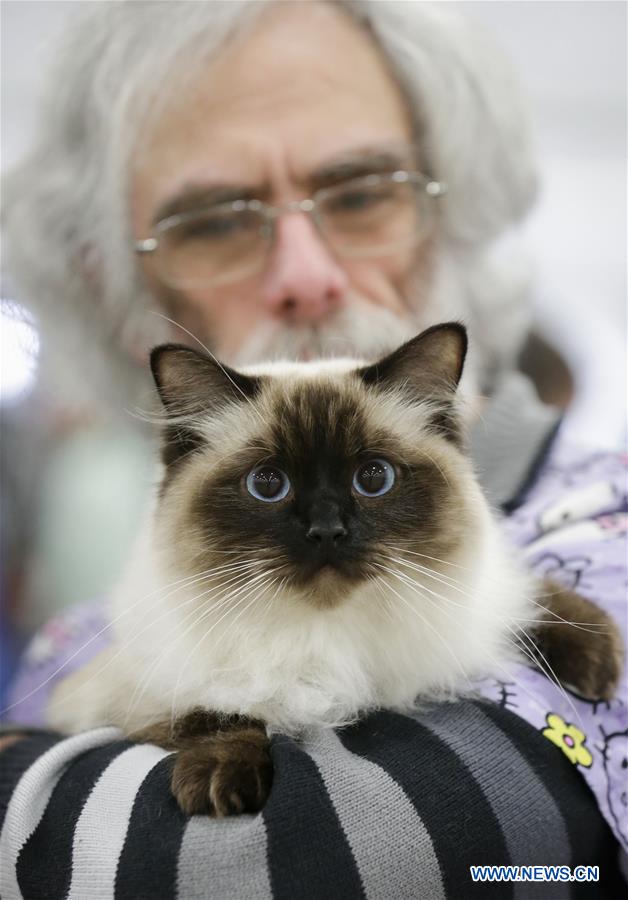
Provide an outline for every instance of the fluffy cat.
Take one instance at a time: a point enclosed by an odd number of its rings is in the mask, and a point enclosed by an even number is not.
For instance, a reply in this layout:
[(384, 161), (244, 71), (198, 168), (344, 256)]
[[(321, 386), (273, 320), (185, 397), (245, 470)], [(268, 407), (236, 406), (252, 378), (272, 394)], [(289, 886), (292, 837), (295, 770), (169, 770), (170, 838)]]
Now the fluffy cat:
[[(118, 724), (135, 738), (178, 750), (171, 786), (183, 810), (221, 815), (260, 808), (271, 786), (268, 733), (297, 733), (310, 726), (341, 726), (376, 708), (409, 710), (418, 698), (453, 697), (468, 688), (471, 679), (492, 673), (501, 677), (525, 651), (588, 696), (610, 697), (620, 670), (620, 646), (615, 628), (597, 606), (557, 588), (550, 593), (547, 613), (534, 602), (539, 588), (506, 548), (466, 456), (456, 390), (466, 354), (466, 332), (459, 323), (434, 326), (373, 365), (351, 360), (267, 364), (237, 372), (194, 350), (173, 344), (153, 350), (151, 367), (166, 414), (162, 448), (163, 474), (149, 521), (112, 602), (113, 646), (83, 670), (64, 681), (54, 697), (50, 724), (73, 731), (105, 723)], [(548, 626), (561, 618), (603, 625), (598, 634)]]

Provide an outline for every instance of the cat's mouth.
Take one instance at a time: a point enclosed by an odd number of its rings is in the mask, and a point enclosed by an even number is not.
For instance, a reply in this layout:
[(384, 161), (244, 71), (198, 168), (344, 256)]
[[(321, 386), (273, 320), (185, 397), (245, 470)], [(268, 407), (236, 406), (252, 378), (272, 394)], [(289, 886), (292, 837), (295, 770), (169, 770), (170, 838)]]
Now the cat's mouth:
[(325, 560), (315, 565), (308, 566), (306, 571), (301, 570), (295, 581), (303, 589), (303, 593), (307, 601), (324, 608), (331, 608), (340, 604), (352, 593), (358, 583), (364, 579), (364, 574), (358, 565), (344, 562)]

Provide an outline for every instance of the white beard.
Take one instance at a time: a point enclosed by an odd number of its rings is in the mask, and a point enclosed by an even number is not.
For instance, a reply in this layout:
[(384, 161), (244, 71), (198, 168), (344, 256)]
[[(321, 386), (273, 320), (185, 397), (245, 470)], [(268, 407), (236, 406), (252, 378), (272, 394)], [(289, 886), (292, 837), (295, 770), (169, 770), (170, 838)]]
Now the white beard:
[(370, 360), (389, 352), (413, 336), (421, 329), (415, 316), (409, 313), (404, 319), (387, 309), (374, 306), (358, 299), (353, 299), (322, 322), (305, 324), (267, 323), (259, 327), (229, 362), (236, 367), (281, 359), (286, 360), (305, 361), (317, 358), (344, 357), (355, 357)]
[[(339, 310), (318, 323), (296, 324), (268, 322), (258, 327), (227, 362), (237, 368), (277, 360), (308, 361), (315, 359), (350, 357), (371, 361), (392, 351), (427, 327), (451, 320), (463, 321), (472, 328), (467, 301), (456, 269), (444, 254), (437, 258), (430, 285), (425, 283), (425, 274), (420, 269), (411, 273), (403, 293), (408, 300), (403, 314), (372, 304), (354, 293), (348, 296)], [(481, 407), (480, 389), (482, 361), (472, 349), (466, 363), (459, 391), (467, 411), (464, 415), (467, 421), (473, 421)]]

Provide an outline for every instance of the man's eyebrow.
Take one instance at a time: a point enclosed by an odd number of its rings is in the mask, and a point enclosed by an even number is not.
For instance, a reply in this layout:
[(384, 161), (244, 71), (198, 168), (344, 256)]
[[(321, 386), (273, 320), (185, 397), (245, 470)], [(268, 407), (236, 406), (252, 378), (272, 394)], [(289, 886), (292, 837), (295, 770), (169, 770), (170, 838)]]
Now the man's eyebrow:
[(163, 220), (173, 216), (223, 203), (229, 203), (237, 200), (264, 199), (264, 195), (268, 195), (268, 187), (245, 185), (215, 185), (192, 183), (182, 187), (175, 195), (169, 198), (159, 205), (153, 217), (152, 222), (153, 227)]
[(364, 151), (343, 156), (319, 167), (310, 174), (307, 179), (308, 186), (313, 190), (364, 175), (395, 171), (414, 164), (413, 157), (413, 151), (409, 148), (397, 150)]
[[(374, 173), (395, 171), (404, 167), (414, 165), (414, 153), (411, 146), (397, 149), (365, 149), (345, 154), (320, 166), (303, 178), (302, 183), (307, 189), (312, 191), (338, 183), (348, 179)], [(269, 200), (270, 190), (268, 185), (207, 184), (192, 182), (182, 187), (175, 195), (167, 199), (159, 205), (152, 219), (152, 227), (169, 217), (223, 203), (249, 199)]]

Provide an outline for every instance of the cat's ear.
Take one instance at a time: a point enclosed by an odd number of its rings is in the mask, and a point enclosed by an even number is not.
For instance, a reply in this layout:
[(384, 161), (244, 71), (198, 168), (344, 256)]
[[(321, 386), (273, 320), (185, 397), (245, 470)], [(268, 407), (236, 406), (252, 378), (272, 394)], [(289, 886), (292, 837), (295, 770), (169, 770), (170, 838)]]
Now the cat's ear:
[(454, 393), (461, 377), (467, 349), (467, 334), (464, 326), (456, 322), (434, 325), (405, 343), (391, 353), (370, 366), (360, 369), (359, 374), (366, 383), (384, 386), (402, 386), (412, 392), (418, 399), (428, 396), (446, 395)]
[(162, 431), (162, 459), (169, 473), (174, 472), (173, 465), (206, 445), (206, 440), (193, 422), (196, 418), (209, 416), (231, 401), (242, 402), (250, 400), (258, 389), (261, 379), (244, 375), (203, 354), (183, 345), (167, 344), (155, 348), (151, 353), (150, 360), (151, 369), (160, 398), (171, 421)]
[(407, 342), (385, 357), (357, 372), (365, 383), (384, 388), (396, 388), (413, 402), (429, 399), (436, 401), (434, 423), (440, 433), (447, 438), (457, 440), (459, 436), (458, 419), (452, 401), (462, 374), (467, 348), (467, 331), (461, 323), (451, 322), (433, 326)]
[(153, 349), (150, 356), (150, 366), (158, 392), (166, 411), (174, 416), (182, 416), (211, 413), (229, 402), (249, 400), (256, 394), (260, 384), (260, 378), (245, 375), (194, 349), (179, 344), (164, 344)]

